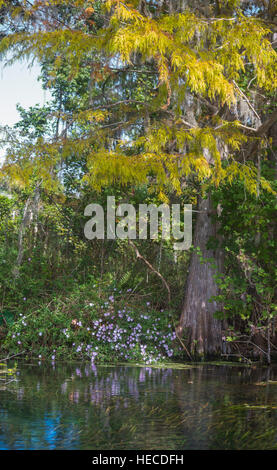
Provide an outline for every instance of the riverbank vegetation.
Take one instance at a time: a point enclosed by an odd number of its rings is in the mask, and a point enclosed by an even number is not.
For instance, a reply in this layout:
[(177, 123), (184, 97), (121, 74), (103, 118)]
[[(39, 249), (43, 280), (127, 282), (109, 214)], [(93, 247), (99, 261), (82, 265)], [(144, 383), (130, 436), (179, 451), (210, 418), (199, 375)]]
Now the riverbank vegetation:
[[(228, 359), (272, 361), (277, 351), (276, 319), (277, 309), (276, 285), (277, 275), (276, 161), (277, 129), (276, 94), (277, 77), (276, 44), (276, 2), (253, 2), (235, 0), (209, 1), (84, 1), (50, 0), (46, 2), (0, 1), (1, 51), (3, 62), (25, 59), (40, 63), (42, 87), (51, 91), (51, 99), (43, 106), (19, 107), (20, 119), (13, 128), (3, 127), (0, 134), (6, 155), (0, 171), (0, 349), (4, 352), (54, 360), (58, 358), (88, 359), (93, 362), (130, 361), (154, 363), (175, 359), (179, 361), (211, 357)], [(161, 230), (155, 240), (87, 240), (84, 235), (84, 209), (90, 203), (99, 203), (106, 212), (107, 198), (115, 195), (116, 203), (145, 204), (193, 204), (193, 246), (187, 251), (174, 251), (174, 239), (163, 239)]]

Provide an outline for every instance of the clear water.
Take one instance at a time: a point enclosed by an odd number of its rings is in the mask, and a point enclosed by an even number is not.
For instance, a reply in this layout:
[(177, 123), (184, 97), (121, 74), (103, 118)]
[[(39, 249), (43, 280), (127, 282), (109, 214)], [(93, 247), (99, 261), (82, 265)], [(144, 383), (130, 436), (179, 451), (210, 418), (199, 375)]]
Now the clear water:
[(197, 365), (187, 369), (138, 367), (132, 366), (104, 366), (51, 364), (47, 365), (19, 363), (17, 376), (18, 382), (5, 390), (0, 390), (0, 449), (134, 449), (150, 450), (155, 449), (181, 450), (186, 449), (277, 449), (277, 383), (271, 382), (277, 379), (277, 368), (254, 368), (225, 365)]

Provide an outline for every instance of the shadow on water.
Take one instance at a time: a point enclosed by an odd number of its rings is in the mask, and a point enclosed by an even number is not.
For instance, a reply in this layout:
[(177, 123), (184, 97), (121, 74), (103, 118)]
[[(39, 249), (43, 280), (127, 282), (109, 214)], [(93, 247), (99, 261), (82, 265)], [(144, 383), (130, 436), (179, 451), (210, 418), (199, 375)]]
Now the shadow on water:
[(277, 449), (277, 381), (277, 368), (243, 367), (224, 365), (199, 365), (184, 369), (119, 366), (108, 367), (91, 365), (29, 364), (20, 363), (17, 372), (18, 381), (12, 388), (0, 391), (0, 449), (145, 449)]

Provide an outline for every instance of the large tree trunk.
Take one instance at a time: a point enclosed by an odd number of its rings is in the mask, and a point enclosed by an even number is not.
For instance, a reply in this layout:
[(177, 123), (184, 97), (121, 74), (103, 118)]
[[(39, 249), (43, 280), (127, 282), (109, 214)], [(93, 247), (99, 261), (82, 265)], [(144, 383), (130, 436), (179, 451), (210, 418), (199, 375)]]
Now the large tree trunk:
[(212, 267), (210, 262), (202, 262), (195, 250), (192, 255), (185, 293), (184, 303), (177, 332), (179, 335), (183, 331), (187, 338), (187, 347), (191, 354), (195, 356), (218, 356), (222, 351), (222, 340), (221, 323), (218, 319), (214, 318), (214, 313), (220, 308), (215, 300), (209, 301), (212, 296), (218, 295), (219, 289), (215, 281), (214, 276), (219, 272), (223, 272), (223, 254), (220, 248), (213, 250), (208, 250), (206, 246), (210, 238), (217, 236), (217, 224), (212, 221), (211, 213), (212, 211), (211, 200), (210, 196), (206, 199), (199, 199), (198, 206), (198, 211), (195, 229), (194, 240), (194, 248), (199, 247), (203, 258), (213, 258), (213, 264), (216, 265), (216, 270)]

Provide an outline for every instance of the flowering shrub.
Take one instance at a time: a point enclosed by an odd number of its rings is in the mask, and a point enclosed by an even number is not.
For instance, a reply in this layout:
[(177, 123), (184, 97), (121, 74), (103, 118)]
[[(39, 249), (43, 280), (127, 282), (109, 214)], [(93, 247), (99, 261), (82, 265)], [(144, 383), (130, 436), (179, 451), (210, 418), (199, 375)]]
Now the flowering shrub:
[(69, 310), (73, 300), (68, 298), (68, 307), (60, 300), (56, 300), (54, 307), (43, 307), (38, 312), (21, 314), (10, 328), (3, 346), (10, 352), (17, 353), (25, 350), (26, 355), (43, 359), (78, 359), (89, 360), (93, 362), (134, 361), (149, 364), (170, 360), (181, 353), (169, 312), (161, 311), (157, 314), (151, 306), (150, 302), (145, 302), (141, 305), (134, 305), (124, 300), (128, 293), (123, 293), (115, 289), (101, 299), (96, 297), (84, 300), (84, 304), (78, 313)]

